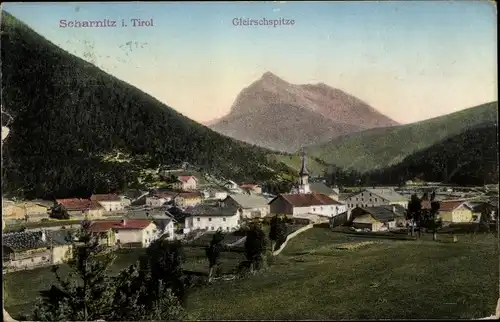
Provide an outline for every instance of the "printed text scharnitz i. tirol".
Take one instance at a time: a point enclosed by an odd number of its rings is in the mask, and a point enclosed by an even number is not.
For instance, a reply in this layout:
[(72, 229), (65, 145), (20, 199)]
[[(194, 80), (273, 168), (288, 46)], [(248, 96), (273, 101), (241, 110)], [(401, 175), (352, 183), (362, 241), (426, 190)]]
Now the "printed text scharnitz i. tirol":
[(130, 18), (130, 22), (128, 23), (123, 19), (119, 21), (109, 19), (97, 20), (69, 20), (61, 19), (59, 22), (59, 28), (99, 28), (128, 27), (129, 25), (132, 27), (154, 27), (154, 23), (153, 18), (147, 19)]

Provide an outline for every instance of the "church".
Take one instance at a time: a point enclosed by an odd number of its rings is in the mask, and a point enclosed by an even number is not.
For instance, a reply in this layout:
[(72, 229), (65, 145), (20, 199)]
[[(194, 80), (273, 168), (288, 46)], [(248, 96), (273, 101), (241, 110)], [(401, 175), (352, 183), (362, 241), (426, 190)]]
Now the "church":
[(320, 220), (325, 217), (329, 218), (334, 217), (346, 211), (346, 205), (332, 198), (325, 194), (321, 193), (312, 192), (309, 183), (309, 173), (306, 166), (307, 161), (305, 153), (303, 151), (301, 165), (299, 173), (299, 181), (297, 186), (288, 194), (281, 194), (270, 201), (269, 205), (271, 214), (284, 214), (295, 217)]

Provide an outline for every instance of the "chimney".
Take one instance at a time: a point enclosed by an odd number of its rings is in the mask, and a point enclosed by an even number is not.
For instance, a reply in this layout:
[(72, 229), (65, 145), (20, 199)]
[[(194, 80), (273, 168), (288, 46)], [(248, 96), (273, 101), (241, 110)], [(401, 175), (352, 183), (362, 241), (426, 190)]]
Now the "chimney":
[(392, 208), (392, 212), (395, 213), (396, 213), (396, 208), (393, 204)]
[(125, 226), (127, 222), (126, 223), (126, 219), (122, 219), (120, 223), (121, 223), (122, 226)]

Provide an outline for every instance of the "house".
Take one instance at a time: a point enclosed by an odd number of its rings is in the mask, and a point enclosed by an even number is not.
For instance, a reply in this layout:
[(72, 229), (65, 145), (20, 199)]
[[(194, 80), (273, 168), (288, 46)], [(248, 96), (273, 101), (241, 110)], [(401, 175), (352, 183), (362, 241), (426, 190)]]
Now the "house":
[(227, 191), (225, 191), (221, 189), (210, 189), (209, 191), (209, 195), (207, 199), (222, 200), (224, 200), (228, 195)]
[(219, 229), (226, 231), (233, 231), (239, 229), (241, 222), (241, 213), (237, 207), (230, 205), (225, 205), (222, 201), (214, 205), (208, 205), (206, 204), (198, 205), (189, 211), (189, 215), (185, 218), (184, 231), (185, 234), (195, 230), (206, 230), (215, 231)]
[(119, 195), (119, 197), (124, 208), (128, 207), (129, 205), (130, 207), (133, 201), (132, 199), (124, 195)]
[(260, 185), (257, 184), (247, 183), (239, 186), (240, 189), (247, 192), (256, 194), (260, 194), (262, 193), (262, 189)]
[(223, 202), (224, 204), (241, 209), (242, 218), (262, 218), (268, 215), (270, 211), (268, 200), (262, 196), (257, 195), (245, 194), (232, 194), (227, 197)]
[(196, 190), (198, 185), (198, 179), (194, 176), (190, 175), (188, 176), (178, 176), (176, 180), (177, 181), (172, 184), (173, 189), (176, 189), (185, 191), (189, 191)]
[(406, 198), (390, 188), (383, 189), (379, 188), (367, 188), (360, 191), (353, 193), (343, 201), (347, 204), (348, 212), (355, 208), (359, 207), (363, 208), (380, 206), (385, 205), (400, 205), (407, 208), (408, 201)]
[(86, 199), (72, 198), (67, 199), (56, 199), (55, 205), (61, 207), (67, 211), (70, 216), (80, 218), (86, 218), (90, 220), (93, 219), (102, 218), (104, 212), (104, 208), (100, 204), (99, 202)]
[(179, 192), (174, 199), (176, 205), (183, 207), (195, 206), (201, 203), (202, 201), (202, 197), (200, 193), (198, 192)]
[(164, 210), (159, 211), (155, 209), (147, 211), (138, 211), (128, 212), (127, 219), (131, 219), (135, 220), (137, 219), (148, 220), (152, 220), (157, 227), (160, 235), (161, 236), (167, 235), (164, 237), (167, 239), (174, 239), (175, 224), (176, 222), (173, 215), (171, 215), (168, 211)]
[(238, 185), (238, 184), (231, 180), (227, 180), (224, 184), (224, 187), (230, 190), (240, 190), (239, 186)]
[(55, 231), (49, 232), (43, 231), (19, 232), (9, 233), (3, 234), (3, 265), (8, 268), (15, 269), (31, 269), (37, 267), (62, 263), (68, 260), (71, 256), (71, 241), (66, 231)]
[(465, 201), (457, 200), (446, 200), (440, 202), (440, 206), (439, 213), (440, 217), (443, 222), (460, 223), (468, 222), (472, 222), (477, 221), (473, 217), (473, 210)]
[(385, 206), (365, 207), (357, 207), (351, 211), (351, 215), (352, 227), (360, 229), (364, 229), (368, 228), (372, 231), (385, 231), (387, 230), (406, 227), (405, 210), (401, 205), (386, 205)]
[(98, 202), (105, 210), (110, 212), (113, 211), (119, 211), (124, 209), (124, 205), (121, 198), (117, 195), (115, 194), (95, 194), (91, 196), (90, 200)]
[(160, 193), (149, 196), (146, 197), (146, 205), (152, 207), (159, 207), (163, 206), (167, 203), (173, 199), (174, 194), (166, 193)]
[[(143, 248), (147, 247), (155, 240), (159, 238), (158, 229), (152, 220), (132, 219), (121, 219), (123, 220), (97, 221), (92, 223), (89, 229), (93, 232), (108, 236), (113, 235), (110, 231), (114, 232), (114, 239), (117, 245), (140, 244)], [(111, 239), (110, 244), (113, 243)]]
[(294, 216), (311, 214), (332, 217), (336, 216), (346, 211), (346, 205), (339, 202), (323, 194), (309, 193), (303, 194), (281, 194), (276, 197), (269, 203), (270, 207), (270, 214), (281, 214), (292, 215)]

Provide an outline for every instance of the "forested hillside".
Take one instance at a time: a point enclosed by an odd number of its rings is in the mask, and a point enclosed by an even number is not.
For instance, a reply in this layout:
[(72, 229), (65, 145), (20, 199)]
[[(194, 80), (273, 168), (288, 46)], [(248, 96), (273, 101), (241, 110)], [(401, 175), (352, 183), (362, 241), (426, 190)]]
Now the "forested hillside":
[[(9, 125), (10, 133), (3, 148), (3, 193), (12, 193), (29, 197), (56, 197), (83, 195), (93, 192), (118, 191), (136, 183), (139, 170), (144, 167), (155, 168), (161, 164), (171, 164), (186, 161), (212, 173), (237, 180), (254, 181), (279, 180), (281, 173), (289, 171), (284, 165), (267, 158), (268, 151), (223, 136), (187, 118), (136, 88), (104, 72), (93, 65), (62, 50), (4, 11), (2, 17), (2, 95), (3, 107), (14, 119)], [(126, 162), (112, 162), (108, 156), (119, 152), (126, 158)]]
[(435, 182), (452, 183), (462, 185), (481, 185), (491, 183), (498, 183), (499, 174), (498, 161), (498, 129), (495, 125), (469, 130), (436, 144), (431, 147), (407, 157), (400, 163), (391, 167), (376, 172), (370, 173), (368, 181), (383, 184), (395, 184), (418, 177), (423, 180)]

